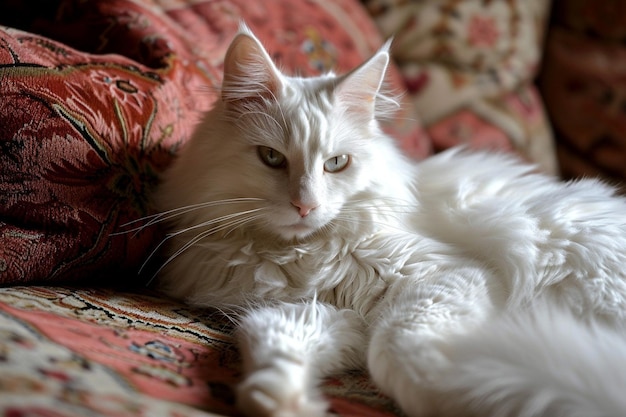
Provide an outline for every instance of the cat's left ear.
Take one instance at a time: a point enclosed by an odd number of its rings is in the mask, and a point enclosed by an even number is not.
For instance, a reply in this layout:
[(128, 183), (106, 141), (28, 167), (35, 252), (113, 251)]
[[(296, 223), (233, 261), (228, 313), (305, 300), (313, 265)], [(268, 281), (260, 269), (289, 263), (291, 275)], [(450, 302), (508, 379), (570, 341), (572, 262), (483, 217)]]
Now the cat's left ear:
[(260, 42), (246, 25), (242, 23), (226, 54), (224, 62), (224, 77), (222, 85), (222, 101), (233, 104), (248, 100), (257, 100), (261, 98), (277, 98), (282, 87), (282, 78), (280, 72), (273, 63), (271, 58)]
[(347, 110), (358, 115), (372, 120), (375, 116), (377, 100), (383, 83), (390, 58), (389, 56), (390, 40), (371, 58), (359, 67), (341, 78), (335, 89), (335, 96), (339, 103), (346, 106)]

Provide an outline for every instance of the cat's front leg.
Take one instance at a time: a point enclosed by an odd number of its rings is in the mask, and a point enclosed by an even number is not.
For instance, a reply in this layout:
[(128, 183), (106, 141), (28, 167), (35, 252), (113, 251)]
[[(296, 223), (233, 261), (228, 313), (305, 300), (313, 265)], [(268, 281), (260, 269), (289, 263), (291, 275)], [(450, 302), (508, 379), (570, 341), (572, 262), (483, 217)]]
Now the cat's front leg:
[(393, 398), (409, 417), (427, 417), (439, 415), (443, 398), (438, 397), (437, 384), (450, 365), (448, 354), (456, 337), (471, 332), (483, 323), (493, 312), (494, 299), (493, 292), (499, 290), (487, 287), (486, 271), (471, 267), (463, 267), (456, 269), (439, 271), (425, 280), (415, 281), (409, 278), (397, 282), (390, 288), (376, 313), (377, 317), (372, 324), (368, 358), (368, 366), (373, 379), (382, 391)]
[(292, 416), (315, 417), (325, 415), (327, 405), (316, 386), (321, 378), (348, 368), (364, 366), (365, 327), (361, 318), (352, 310), (338, 310), (333, 306), (312, 302), (304, 304), (282, 303), (249, 311), (242, 321), (238, 333), (239, 343), (244, 365), (244, 379), (237, 389), (237, 404), (239, 409), (249, 416), (276, 416), (285, 417)]

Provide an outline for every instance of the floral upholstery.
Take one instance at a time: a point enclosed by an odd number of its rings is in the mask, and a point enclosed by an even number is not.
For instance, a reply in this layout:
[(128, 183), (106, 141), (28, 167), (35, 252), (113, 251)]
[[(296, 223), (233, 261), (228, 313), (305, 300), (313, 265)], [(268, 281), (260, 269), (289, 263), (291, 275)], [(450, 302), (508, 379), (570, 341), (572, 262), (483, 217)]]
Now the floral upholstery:
[[(196, 417), (226, 415), (235, 415), (233, 388), (240, 378), (239, 356), (232, 343), (231, 322), (215, 312), (194, 310), (143, 290), (139, 293), (109, 289), (82, 289), (63, 287), (0, 287), (0, 416), (102, 417), (147, 416)], [(355, 372), (325, 381), (323, 392), (330, 400), (330, 410), (334, 415), (360, 417), (390, 417), (398, 413), (391, 400), (379, 395), (364, 372)]]

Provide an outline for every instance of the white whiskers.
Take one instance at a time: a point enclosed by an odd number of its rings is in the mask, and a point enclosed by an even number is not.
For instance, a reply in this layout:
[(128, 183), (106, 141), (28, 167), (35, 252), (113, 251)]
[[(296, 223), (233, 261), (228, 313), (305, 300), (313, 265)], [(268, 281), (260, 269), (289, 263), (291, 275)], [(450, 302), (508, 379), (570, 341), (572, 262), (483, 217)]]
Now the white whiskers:
[[(146, 223), (121, 233), (139, 233), (146, 228), (164, 222), (175, 222), (177, 218), (183, 217), (197, 211), (209, 210), (209, 213), (197, 217), (204, 218), (211, 215), (210, 209), (230, 206), (234, 209), (237, 205), (246, 204), (245, 209), (234, 211), (207, 219), (169, 232), (150, 253), (139, 269), (139, 273), (143, 273), (147, 266), (156, 255), (161, 251), (165, 244), (178, 237), (179, 244), (168, 253), (167, 257), (154, 273), (148, 283), (149, 285), (160, 272), (177, 258), (194, 246), (199, 245), (205, 239), (215, 235), (225, 238), (235, 231), (250, 224), (265, 219), (271, 211), (270, 207), (265, 205), (266, 200), (258, 198), (235, 198), (206, 202), (189, 205), (166, 211), (127, 223), (121, 227), (127, 227), (142, 221)], [(401, 200), (395, 201), (370, 201), (362, 199), (349, 201), (332, 220), (318, 230), (319, 233), (329, 233), (333, 230), (343, 229), (347, 232), (353, 227), (360, 228), (368, 223), (379, 226), (401, 230), (404, 216), (416, 213), (416, 204), (410, 204)], [(257, 204), (262, 206), (250, 208), (250, 204)], [(375, 212), (379, 215), (369, 215)]]
[[(229, 234), (238, 227), (260, 218), (260, 216), (248, 216), (247, 215), (261, 211), (264, 208), (257, 208), (224, 216), (189, 227), (167, 235), (165, 239), (158, 245), (161, 246), (168, 240), (172, 238), (188, 232), (192, 230), (205, 227), (214, 224), (218, 224), (218, 226), (202, 231), (196, 235), (172, 254), (159, 270), (163, 268), (175, 258), (205, 238), (212, 235), (223, 231), (229, 229), (224, 236)], [(239, 218), (246, 215), (248, 217)], [(226, 222), (222, 224), (226, 220)]]
[(247, 203), (264, 201), (263, 199), (257, 198), (235, 198), (231, 199), (212, 201), (199, 203), (185, 206), (139, 218), (121, 225), (120, 228), (124, 228), (129, 226), (135, 224), (148, 220), (148, 222), (140, 226), (127, 230), (113, 233), (110, 235), (120, 235), (134, 232), (133, 237), (145, 229), (158, 223), (163, 222), (188, 213), (198, 210), (227, 204)]
[[(173, 253), (158, 269), (153, 275), (147, 284), (148, 285), (152, 282), (159, 272), (181, 254), (207, 237), (218, 233), (225, 232), (224, 237), (228, 235), (238, 228), (246, 224), (262, 218), (261, 212), (269, 209), (266, 207), (258, 207), (222, 215), (166, 234), (162, 241), (153, 249), (139, 269), (139, 275), (143, 272), (148, 264), (167, 242), (172, 239), (193, 231), (201, 230)], [(131, 233), (135, 235), (145, 229), (158, 223), (170, 221), (178, 217), (183, 216), (195, 211), (221, 206), (264, 202), (265, 200), (258, 198), (235, 198), (199, 203), (185, 206), (148, 216), (122, 225), (124, 227), (148, 220), (146, 224), (116, 234)]]

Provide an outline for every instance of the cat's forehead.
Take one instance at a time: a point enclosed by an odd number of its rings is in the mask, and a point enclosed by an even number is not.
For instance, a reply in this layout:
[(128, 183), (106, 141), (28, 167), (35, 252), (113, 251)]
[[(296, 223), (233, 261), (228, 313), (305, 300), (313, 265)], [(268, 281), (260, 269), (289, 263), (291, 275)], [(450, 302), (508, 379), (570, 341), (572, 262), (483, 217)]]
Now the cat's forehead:
[(313, 105), (310, 105), (291, 112), (288, 119), (287, 124), (285, 143), (287, 149), (295, 152), (305, 150), (312, 153), (318, 153), (326, 151), (332, 148), (334, 140), (332, 132), (331, 120), (328, 113), (325, 108)]
[(329, 109), (332, 105), (333, 99), (333, 93), (335, 85), (335, 77), (326, 75), (322, 76), (308, 78), (292, 77), (286, 77), (281, 94), (278, 101), (297, 110), (311, 108)]
[(350, 138), (346, 138), (345, 127), (349, 122), (346, 115), (338, 108), (334, 95), (337, 80), (332, 74), (311, 78), (285, 77), (280, 92), (248, 115), (256, 121), (246, 135), (256, 144), (270, 147), (284, 154), (290, 159), (297, 158), (313, 159), (328, 158), (339, 152), (346, 153), (350, 150)]
[(332, 88), (329, 78), (318, 78), (316, 79), (294, 79), (285, 89), (282, 96), (277, 99), (277, 114), (275, 115), (282, 126), (282, 144), (284, 149), (296, 151), (305, 149), (309, 152), (323, 152), (333, 148), (335, 138), (332, 131), (334, 122)]

